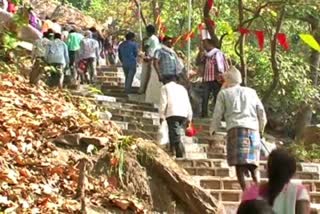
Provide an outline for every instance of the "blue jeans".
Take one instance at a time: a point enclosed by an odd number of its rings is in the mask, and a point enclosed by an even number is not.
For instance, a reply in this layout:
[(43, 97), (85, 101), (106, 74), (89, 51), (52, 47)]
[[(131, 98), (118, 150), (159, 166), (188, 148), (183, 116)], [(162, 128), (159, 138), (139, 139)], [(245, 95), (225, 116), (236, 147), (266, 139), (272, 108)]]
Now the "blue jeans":
[(123, 66), (123, 70), (125, 75), (125, 91), (127, 94), (131, 93), (132, 85), (134, 78), (134, 77), (136, 73), (136, 65), (131, 65), (133, 66)]

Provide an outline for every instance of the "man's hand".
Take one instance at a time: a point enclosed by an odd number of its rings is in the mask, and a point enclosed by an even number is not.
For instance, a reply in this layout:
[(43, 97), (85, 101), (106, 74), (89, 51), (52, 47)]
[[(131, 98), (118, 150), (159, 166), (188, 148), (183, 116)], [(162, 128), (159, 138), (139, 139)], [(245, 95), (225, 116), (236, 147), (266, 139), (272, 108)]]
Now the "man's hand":
[(210, 127), (209, 130), (209, 135), (211, 136), (215, 135), (216, 131)]

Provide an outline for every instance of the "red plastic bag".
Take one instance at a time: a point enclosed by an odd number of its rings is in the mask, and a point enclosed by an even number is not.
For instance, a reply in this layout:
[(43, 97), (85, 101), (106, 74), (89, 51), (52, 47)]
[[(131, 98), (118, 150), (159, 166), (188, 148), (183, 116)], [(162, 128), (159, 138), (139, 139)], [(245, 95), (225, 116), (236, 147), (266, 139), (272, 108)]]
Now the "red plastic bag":
[(190, 123), (189, 124), (185, 132), (185, 135), (189, 137), (193, 137), (197, 135), (197, 134), (201, 132), (202, 128), (201, 127), (197, 130), (194, 126), (194, 124)]

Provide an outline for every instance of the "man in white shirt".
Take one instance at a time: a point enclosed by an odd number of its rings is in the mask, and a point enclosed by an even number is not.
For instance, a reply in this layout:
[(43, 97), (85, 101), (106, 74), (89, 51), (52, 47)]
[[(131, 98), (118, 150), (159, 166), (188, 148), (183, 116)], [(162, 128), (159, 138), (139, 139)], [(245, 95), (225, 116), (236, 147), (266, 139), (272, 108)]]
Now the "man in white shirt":
[(161, 48), (161, 45), (159, 40), (157, 36), (155, 35), (156, 31), (155, 27), (152, 25), (148, 25), (146, 28), (147, 34), (147, 38), (143, 43), (144, 48), (145, 52), (144, 62), (143, 63), (141, 76), (139, 94), (144, 94), (146, 90), (150, 77), (151, 71), (153, 67), (151, 63), (154, 57), (155, 51)]
[(160, 120), (161, 124), (165, 119), (168, 124), (169, 134), (170, 148), (171, 152), (175, 152), (177, 158), (182, 158), (184, 153), (181, 141), (181, 132), (185, 129), (187, 122), (192, 120), (192, 109), (187, 90), (183, 86), (176, 83), (176, 76), (172, 75), (173, 76), (166, 76), (164, 80), (165, 85), (162, 86), (161, 90), (159, 111), (160, 115)]
[(99, 44), (96, 40), (92, 38), (92, 32), (90, 31), (86, 31), (84, 34), (85, 38), (81, 41), (80, 48), (80, 59), (85, 61), (88, 72), (89, 70), (90, 78), (90, 83), (92, 83), (95, 81), (97, 73), (96, 68), (97, 65), (99, 65)]

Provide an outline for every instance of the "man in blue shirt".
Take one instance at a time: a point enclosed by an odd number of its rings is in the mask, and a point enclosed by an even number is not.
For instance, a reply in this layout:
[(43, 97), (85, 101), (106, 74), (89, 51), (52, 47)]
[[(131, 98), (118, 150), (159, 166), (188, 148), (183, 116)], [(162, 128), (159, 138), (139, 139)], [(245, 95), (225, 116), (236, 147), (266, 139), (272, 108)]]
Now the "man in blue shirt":
[(138, 50), (138, 46), (136, 42), (134, 41), (135, 37), (135, 33), (129, 32), (126, 36), (126, 41), (120, 44), (119, 49), (119, 58), (122, 64), (123, 69), (125, 76), (125, 91), (127, 94), (131, 93), (132, 85), (134, 77), (136, 73), (137, 62)]

